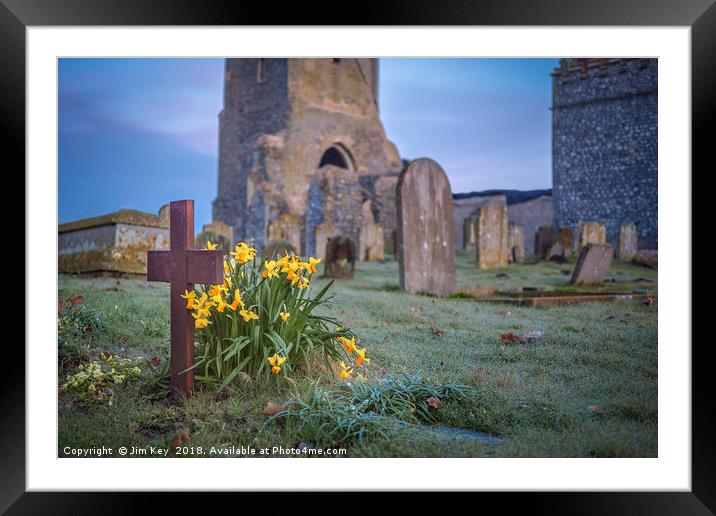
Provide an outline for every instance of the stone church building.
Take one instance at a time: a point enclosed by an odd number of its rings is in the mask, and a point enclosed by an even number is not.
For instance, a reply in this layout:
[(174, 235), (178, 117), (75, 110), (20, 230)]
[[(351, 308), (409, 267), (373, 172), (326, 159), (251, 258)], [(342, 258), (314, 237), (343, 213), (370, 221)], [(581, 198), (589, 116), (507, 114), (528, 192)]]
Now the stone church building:
[(621, 223), (636, 223), (640, 249), (656, 249), (658, 234), (658, 186), (657, 182), (658, 158), (657, 139), (658, 59), (618, 59), (588, 58), (584, 59), (562, 59), (561, 64), (553, 73), (553, 189), (555, 220), (557, 227), (574, 227), (583, 222), (597, 221), (605, 225), (607, 241), (617, 245)]
[(395, 187), (402, 164), (396, 146), (388, 140), (379, 117), (378, 100), (378, 59), (337, 58), (301, 59), (282, 58), (249, 59), (226, 59), (224, 106), (220, 114), (220, 152), (217, 196), (213, 204), (213, 218), (233, 226), (235, 240), (254, 240), (259, 248), (273, 241), (287, 241), (298, 253), (322, 256), (327, 237), (344, 234), (359, 242), (366, 226), (379, 226), (382, 231), (363, 233), (363, 240), (378, 234), (389, 249), (396, 224)]

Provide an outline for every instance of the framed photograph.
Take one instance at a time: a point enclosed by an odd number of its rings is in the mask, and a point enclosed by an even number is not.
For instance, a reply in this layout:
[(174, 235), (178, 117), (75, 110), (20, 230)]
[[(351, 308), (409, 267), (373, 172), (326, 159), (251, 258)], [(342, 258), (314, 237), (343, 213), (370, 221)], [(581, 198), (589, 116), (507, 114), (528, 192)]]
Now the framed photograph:
[(524, 501), (548, 500), (549, 513), (709, 513), (715, 509), (713, 425), (703, 350), (691, 346), (691, 171), (713, 131), (715, 8), (710, 1), (603, 3), (549, 1), (497, 3), (366, 7), (348, 24), (312, 19), (292, 6), (268, 27), (262, 8), (250, 13), (229, 2), (202, 6), (101, 4), (3, 0), (0, 6), (5, 74), (2, 100), (8, 150), (26, 170), (26, 349), (6, 366), (0, 507), (13, 515), (44, 511), (50, 502), (61, 513), (110, 502), (128, 513), (136, 501), (126, 491), (531, 491)]

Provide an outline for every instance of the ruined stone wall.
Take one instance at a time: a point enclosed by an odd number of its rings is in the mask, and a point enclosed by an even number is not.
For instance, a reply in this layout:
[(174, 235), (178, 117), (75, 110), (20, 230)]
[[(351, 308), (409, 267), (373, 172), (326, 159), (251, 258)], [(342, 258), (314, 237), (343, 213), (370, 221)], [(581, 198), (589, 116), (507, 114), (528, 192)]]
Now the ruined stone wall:
[[(221, 118), (221, 135), (219, 192), (214, 205), (214, 218), (231, 224), (238, 239), (254, 239), (257, 246), (263, 247), (270, 222), (285, 213), (300, 218), (304, 229), (300, 237), (302, 253), (313, 252), (315, 227), (322, 223), (335, 222), (324, 217), (326, 213), (338, 214), (341, 228), (349, 219), (351, 227), (345, 229), (351, 235), (359, 233), (361, 220), (352, 216), (353, 207), (366, 199), (376, 200), (375, 183), (385, 175), (397, 175), (402, 165), (396, 147), (386, 137), (377, 111), (377, 61), (370, 59), (266, 59), (266, 77), (263, 83), (256, 83), (256, 59), (227, 59), (225, 106)], [(319, 169), (324, 152), (335, 147), (345, 160), (346, 170), (351, 176), (339, 181), (348, 185), (344, 194), (339, 185), (333, 187), (329, 196)], [(392, 203), (376, 202), (377, 223), (395, 228), (394, 191)], [(345, 218), (339, 208), (328, 209), (320, 204), (337, 196), (350, 200)], [(391, 205), (387, 210), (380, 210), (383, 205)]]
[(562, 59), (562, 65), (553, 74), (553, 192), (556, 224), (560, 227), (575, 227), (581, 222), (598, 221), (606, 225), (607, 241), (617, 245), (621, 223), (636, 221), (641, 248), (656, 248), (658, 235), (657, 220), (657, 59)]
[(218, 193), (213, 205), (213, 219), (231, 225), (236, 239), (246, 239), (254, 227), (266, 225), (264, 212), (255, 212), (251, 218), (248, 212), (248, 180), (252, 173), (262, 181), (269, 181), (267, 162), (272, 159), (265, 150), (281, 145), (280, 139), (259, 139), (264, 135), (274, 135), (285, 129), (290, 114), (288, 96), (288, 59), (264, 59), (265, 73), (263, 82), (258, 80), (258, 59), (227, 59), (225, 69), (224, 107), (219, 116), (219, 160)]

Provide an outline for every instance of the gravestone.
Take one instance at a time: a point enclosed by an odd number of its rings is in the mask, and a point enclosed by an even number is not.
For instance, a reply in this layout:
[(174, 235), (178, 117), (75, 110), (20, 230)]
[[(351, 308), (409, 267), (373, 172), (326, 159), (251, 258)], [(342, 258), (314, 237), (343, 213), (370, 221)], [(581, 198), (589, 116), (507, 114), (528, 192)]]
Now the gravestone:
[(379, 261), (384, 259), (384, 237), (382, 227), (373, 223), (362, 226), (360, 233), (360, 252), (359, 257), (361, 261)]
[(186, 302), (181, 296), (184, 292), (194, 290), (194, 283), (205, 284), (221, 284), (224, 278), (224, 253), (220, 250), (194, 250), (194, 200), (183, 200), (170, 202), (170, 234), (171, 248), (167, 251), (148, 251), (147, 256), (147, 281), (170, 282), (171, 343), (170, 355), (171, 387), (175, 393), (191, 394), (193, 390), (194, 370), (186, 370), (194, 365), (194, 323), (190, 311), (186, 309)]
[(477, 218), (475, 224), (475, 237), (476, 261), (479, 269), (485, 269), (508, 266), (509, 244), (508, 223), (507, 206), (500, 204), (489, 204), (476, 209)]
[(561, 228), (559, 231), (559, 238), (561, 239), (565, 258), (571, 257), (574, 253), (574, 231), (570, 228)]
[(608, 271), (614, 255), (614, 247), (608, 244), (588, 244), (581, 248), (570, 282), (573, 285), (593, 285), (603, 283)]
[(314, 256), (323, 259), (326, 257), (326, 245), (329, 238), (339, 236), (341, 231), (332, 224), (330, 223), (322, 223), (315, 227), (315, 247)]
[(524, 226), (512, 222), (508, 222), (508, 239), (509, 261), (513, 263), (521, 263), (524, 261), (525, 249), (525, 243)]
[(606, 244), (606, 227), (598, 222), (588, 222), (580, 225), (579, 230), (579, 247), (581, 248), (589, 244)]
[(638, 249), (638, 244), (637, 229), (635, 223), (626, 223), (621, 225), (620, 231), (619, 250), (619, 260), (622, 262), (627, 262), (631, 261), (637, 253)]
[(356, 254), (355, 243), (350, 239), (343, 236), (338, 236), (329, 238), (326, 245), (325, 270), (324, 277), (331, 278), (352, 278), (354, 273)]
[(475, 250), (476, 244), (476, 224), (477, 218), (476, 214), (471, 214), (463, 220), (463, 250)]
[(455, 257), (454, 237), (452, 227), (452, 195), (448, 178), (440, 166), (432, 159), (422, 158), (413, 161), (401, 172), (398, 182), (397, 193), (399, 270), (401, 288), (411, 293), (425, 292), (438, 295), (446, 295), (454, 292), (456, 288)]
[(566, 251), (563, 240), (561, 238), (557, 238), (552, 244), (548, 250), (545, 256), (546, 260), (554, 261), (560, 263), (566, 261)]
[(300, 254), (301, 246), (301, 237), (302, 225), (300, 216), (288, 213), (283, 213), (269, 223), (267, 234), (267, 241), (287, 241), (296, 252)]
[(548, 255), (555, 241), (559, 240), (559, 235), (556, 229), (550, 226), (540, 226), (535, 236), (535, 244), (534, 249), (536, 257), (541, 260), (548, 259)]
[(205, 248), (210, 240), (219, 249), (220, 249), (227, 253), (232, 250), (234, 241), (233, 240), (233, 229), (229, 226), (220, 221), (213, 221), (210, 223), (204, 225), (201, 233), (196, 238), (196, 246), (199, 248)]

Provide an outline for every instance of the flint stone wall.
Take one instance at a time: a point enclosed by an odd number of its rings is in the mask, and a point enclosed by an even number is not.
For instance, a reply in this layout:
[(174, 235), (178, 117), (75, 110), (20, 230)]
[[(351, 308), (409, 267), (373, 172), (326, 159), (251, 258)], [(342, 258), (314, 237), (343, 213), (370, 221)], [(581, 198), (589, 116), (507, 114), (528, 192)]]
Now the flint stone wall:
[(657, 91), (658, 59), (562, 59), (562, 66), (553, 71), (553, 190), (556, 227), (576, 227), (582, 222), (596, 220), (606, 225), (606, 241), (618, 247), (620, 225), (625, 222), (636, 221), (640, 243), (645, 248), (656, 248), (658, 237), (657, 208), (658, 195), (657, 172)]

